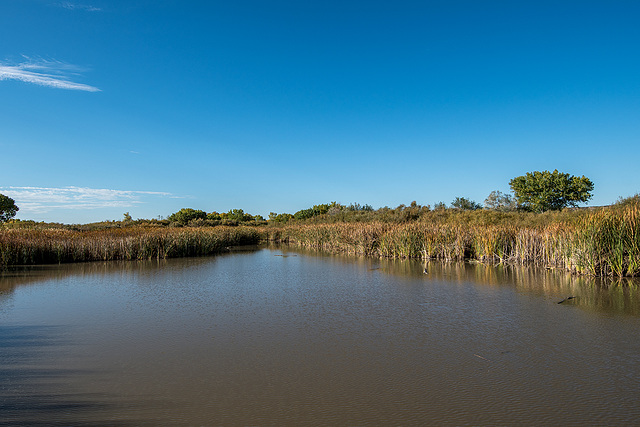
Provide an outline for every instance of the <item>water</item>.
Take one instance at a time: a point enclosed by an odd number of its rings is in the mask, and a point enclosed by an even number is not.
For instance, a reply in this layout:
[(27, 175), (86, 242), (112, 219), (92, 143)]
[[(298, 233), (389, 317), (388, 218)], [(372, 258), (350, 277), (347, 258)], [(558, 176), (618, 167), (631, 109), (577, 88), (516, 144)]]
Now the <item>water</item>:
[(562, 272), (468, 265), (337, 257), (270, 248), (203, 258), (179, 259), (155, 262), (101, 263), (16, 269), (0, 277), (0, 425), (508, 425), (519, 424), (610, 425), (635, 424), (640, 417), (640, 293), (634, 283), (621, 285), (568, 276)]

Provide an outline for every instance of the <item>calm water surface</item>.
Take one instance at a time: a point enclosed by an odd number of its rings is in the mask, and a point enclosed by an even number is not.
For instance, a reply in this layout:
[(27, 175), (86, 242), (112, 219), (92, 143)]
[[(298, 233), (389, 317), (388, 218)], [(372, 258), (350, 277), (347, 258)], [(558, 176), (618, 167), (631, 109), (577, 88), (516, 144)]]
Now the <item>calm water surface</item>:
[[(271, 248), (231, 253), (222, 256), (135, 263), (98, 263), (11, 270), (0, 277), (0, 425), (516, 425), (632, 425), (640, 421), (640, 292), (634, 283), (619, 284), (576, 278), (562, 273), (466, 264), (449, 264), (346, 258)], [(569, 295), (577, 297), (557, 304)]]

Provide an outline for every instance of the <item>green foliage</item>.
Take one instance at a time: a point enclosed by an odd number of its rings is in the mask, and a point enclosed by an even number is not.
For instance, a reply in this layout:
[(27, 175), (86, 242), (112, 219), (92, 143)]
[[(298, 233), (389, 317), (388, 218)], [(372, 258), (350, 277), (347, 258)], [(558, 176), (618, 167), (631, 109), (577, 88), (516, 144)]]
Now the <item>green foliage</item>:
[(296, 212), (293, 216), (296, 220), (300, 220), (300, 221), (327, 214), (331, 211), (332, 215), (342, 210), (343, 206), (334, 201), (329, 204), (321, 204), (315, 205), (311, 208), (301, 210)]
[(514, 199), (511, 195), (503, 193), (499, 191), (492, 191), (489, 195), (484, 202), (484, 207), (488, 209), (506, 212), (512, 211), (516, 209), (516, 203)]
[(565, 173), (559, 173), (556, 168), (555, 172), (543, 171), (528, 172), (525, 176), (516, 177), (510, 181), (510, 186), (514, 193), (519, 208), (535, 212), (544, 212), (550, 210), (559, 210), (569, 206), (576, 207), (579, 203), (588, 201), (592, 196), (594, 185), (586, 176), (578, 177)]
[(223, 218), (221, 216), (217, 211), (216, 213), (215, 211), (208, 214), (207, 213), (206, 219), (212, 221), (219, 221)]
[(286, 213), (278, 214), (275, 212), (270, 212), (269, 217), (269, 221), (274, 222), (281, 223), (285, 223), (293, 219), (293, 215)]
[(314, 216), (326, 214), (329, 210), (329, 209), (335, 205), (336, 205), (336, 202), (332, 202), (331, 204), (323, 204), (315, 205), (312, 207), (313, 215)]
[(353, 203), (346, 207), (347, 210), (357, 212), (371, 212), (374, 210), (372, 206), (367, 204), (363, 205), (360, 205), (359, 203)]
[(640, 205), (640, 193), (624, 198), (620, 197), (616, 202), (615, 205), (618, 206), (623, 206)]
[(5, 222), (14, 217), (19, 210), (19, 208), (15, 205), (15, 201), (7, 196), (0, 194), (0, 223)]
[(472, 200), (462, 197), (456, 197), (451, 204), (452, 208), (463, 210), (477, 210), (483, 208), (480, 204)]
[(310, 218), (314, 216), (314, 212), (312, 208), (308, 208), (310, 209), (304, 209), (296, 212), (293, 216), (296, 220), (304, 220)]
[(246, 213), (241, 209), (231, 209), (228, 213), (220, 215), (226, 223), (231, 222), (239, 223), (256, 222), (263, 222), (265, 221), (263, 217), (259, 215), (253, 215)]
[(177, 223), (183, 225), (187, 225), (191, 221), (198, 219), (206, 219), (207, 215), (205, 211), (199, 210), (195, 210), (191, 208), (184, 208), (179, 211), (170, 215), (168, 218), (169, 221)]
[[(241, 209), (231, 209), (226, 215), (225, 219), (240, 222), (245, 221), (245, 214), (243, 210)], [(247, 219), (250, 220), (250, 218)]]

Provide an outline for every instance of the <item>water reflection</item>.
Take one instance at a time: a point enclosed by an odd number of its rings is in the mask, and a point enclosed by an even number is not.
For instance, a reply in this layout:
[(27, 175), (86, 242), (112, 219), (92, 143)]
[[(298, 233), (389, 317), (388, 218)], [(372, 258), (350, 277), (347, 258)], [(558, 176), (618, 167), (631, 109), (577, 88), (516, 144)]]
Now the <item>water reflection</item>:
[[(406, 278), (420, 278), (427, 281), (435, 280), (458, 283), (472, 283), (488, 286), (509, 286), (523, 292), (547, 296), (551, 300), (569, 305), (602, 312), (640, 316), (640, 279), (622, 279), (600, 278), (573, 275), (563, 271), (525, 266), (460, 262), (423, 261), (391, 259), (376, 259), (338, 255), (315, 251), (294, 249), (277, 245), (269, 245), (275, 256), (286, 258), (300, 255), (315, 256), (347, 265), (356, 265), (371, 272), (378, 272)], [(67, 277), (84, 277), (117, 273), (122, 276), (153, 277), (160, 271), (170, 271), (176, 260), (146, 260), (142, 261), (118, 261), (18, 267), (0, 271), (0, 304), (7, 299), (16, 287), (34, 284), (49, 280), (61, 280)], [(197, 268), (235, 253), (254, 252), (265, 248), (260, 246), (232, 247), (232, 252), (212, 257), (191, 258), (180, 260), (180, 268)]]
[[(0, 270), (0, 296), (12, 293), (15, 287), (38, 283), (49, 280), (61, 280), (67, 277), (87, 277), (97, 275), (106, 275), (117, 273), (123, 276), (143, 276), (164, 269), (170, 268), (175, 263), (176, 259), (156, 259), (152, 260), (128, 261), (117, 261), (95, 262), (25, 266), (10, 266)], [(222, 253), (212, 257), (197, 257), (180, 259), (180, 268), (194, 268), (211, 263), (214, 259), (220, 259), (235, 253), (249, 253), (261, 250), (263, 246), (253, 245), (230, 247), (228, 252)]]
[[(640, 345), (636, 287), (601, 283), (553, 271), (473, 264), (453, 264), (343, 257), (277, 248), (219, 256), (146, 262), (98, 263), (13, 270), (2, 278), (6, 299), (0, 303), (0, 360), (6, 361), (0, 371), (0, 425), (62, 424), (67, 425), (393, 425), (632, 425), (640, 415), (637, 399), (640, 382)], [(568, 296), (577, 296), (561, 306), (556, 303)]]
[(520, 292), (547, 296), (551, 302), (560, 302), (569, 297), (574, 297), (563, 302), (563, 304), (601, 312), (640, 316), (640, 278), (600, 278), (573, 275), (562, 270), (539, 268), (531, 266), (496, 264), (485, 264), (477, 262), (460, 262), (424, 261), (393, 259), (375, 259), (344, 256), (309, 250), (299, 250), (295, 252), (311, 256), (322, 256), (335, 262), (358, 265), (369, 271), (393, 275), (402, 278), (419, 278), (426, 281), (437, 281), (459, 283), (472, 283), (484, 286), (512, 287)]
[(109, 396), (72, 391), (67, 385), (73, 377), (92, 375), (91, 371), (58, 366), (55, 361), (56, 355), (72, 344), (64, 338), (63, 328), (54, 326), (0, 326), (0, 359), (2, 363), (0, 370), (1, 385), (0, 390), (0, 425), (27, 425), (31, 426), (48, 425), (69, 425), (86, 426), (109, 425), (136, 425), (136, 420), (115, 420), (110, 414), (119, 408), (108, 403)]

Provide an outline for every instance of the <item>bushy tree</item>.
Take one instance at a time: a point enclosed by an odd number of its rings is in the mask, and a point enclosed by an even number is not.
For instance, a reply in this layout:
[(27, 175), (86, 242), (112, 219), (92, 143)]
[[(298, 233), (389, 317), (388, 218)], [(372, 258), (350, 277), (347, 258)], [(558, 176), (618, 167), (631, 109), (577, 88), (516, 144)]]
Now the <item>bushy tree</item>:
[(222, 217), (219, 213), (214, 211), (208, 214), (207, 213), (206, 219), (209, 220), (214, 221), (218, 221), (222, 219)]
[(245, 214), (243, 210), (241, 209), (232, 209), (226, 214), (225, 219), (241, 222), (245, 220)]
[(298, 211), (294, 214), (294, 218), (297, 220), (304, 220), (310, 218), (314, 216), (314, 212), (312, 208), (308, 208), (310, 209), (305, 209)]
[(367, 204), (361, 205), (358, 203), (353, 203), (346, 207), (347, 210), (355, 212), (371, 212), (374, 210), (372, 206)]
[(625, 206), (640, 205), (640, 193), (635, 194), (635, 195), (623, 198), (624, 197), (619, 197), (619, 198), (614, 204), (614, 205), (621, 206)]
[(314, 205), (312, 209), (313, 211), (314, 216), (326, 214), (332, 206), (336, 204), (336, 202), (332, 202), (332, 204), (322, 204)]
[(514, 199), (510, 194), (506, 194), (499, 191), (492, 191), (489, 195), (484, 202), (484, 207), (488, 209), (506, 212), (507, 211), (512, 211), (516, 209), (516, 203)]
[(285, 223), (289, 221), (293, 218), (293, 215), (288, 213), (277, 214), (276, 212), (270, 212), (269, 217), (269, 221), (284, 223)]
[(456, 197), (450, 205), (454, 208), (464, 210), (477, 210), (483, 208), (480, 204), (472, 200), (462, 197)]
[(296, 212), (293, 217), (298, 220), (305, 220), (317, 216), (323, 215), (328, 213), (332, 208), (335, 213), (335, 208), (338, 207), (339, 211), (342, 207), (335, 201), (328, 204), (321, 204), (315, 205), (311, 208), (301, 210)]
[(569, 206), (576, 207), (579, 203), (586, 202), (591, 198), (594, 185), (586, 176), (578, 177), (565, 173), (560, 173), (557, 169), (552, 172), (546, 171), (539, 171), (529, 172), (525, 175), (514, 178), (510, 181), (510, 186), (514, 193), (519, 208), (535, 212), (542, 212), (550, 210), (559, 210)]
[(5, 222), (14, 217), (19, 210), (19, 208), (15, 205), (15, 201), (11, 198), (0, 193), (0, 223)]
[(191, 208), (184, 208), (179, 211), (170, 215), (168, 218), (169, 221), (178, 223), (184, 225), (188, 224), (191, 221), (197, 219), (206, 219), (207, 215), (205, 211), (199, 210), (195, 210)]

